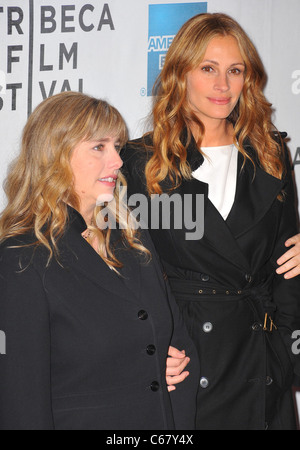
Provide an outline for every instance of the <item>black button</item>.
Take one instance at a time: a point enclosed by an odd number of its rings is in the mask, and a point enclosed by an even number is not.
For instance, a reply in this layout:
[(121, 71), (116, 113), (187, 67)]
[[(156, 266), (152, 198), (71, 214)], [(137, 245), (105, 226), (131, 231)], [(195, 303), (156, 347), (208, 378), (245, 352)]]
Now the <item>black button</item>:
[(153, 392), (157, 392), (159, 390), (160, 386), (158, 382), (156, 381), (154, 381), (152, 382), (150, 387)]
[(267, 376), (266, 379), (266, 385), (269, 386), (273, 384), (273, 379), (269, 376)]
[(262, 327), (260, 323), (256, 322), (252, 325), (252, 330), (256, 332), (260, 331)]
[(204, 282), (208, 282), (210, 279), (209, 275), (203, 274), (201, 276), (201, 280)]
[(201, 388), (206, 389), (209, 387), (209, 381), (206, 377), (202, 377), (200, 380), (200, 384)]
[(156, 347), (153, 345), (148, 345), (146, 351), (147, 349), (147, 354), (150, 356), (154, 355), (156, 351)]
[(209, 333), (213, 330), (213, 326), (211, 322), (207, 322), (206, 323), (205, 322), (203, 326), (203, 330), (205, 333)]
[(146, 311), (142, 310), (138, 312), (138, 316), (139, 320), (147, 320), (148, 318), (148, 313)]

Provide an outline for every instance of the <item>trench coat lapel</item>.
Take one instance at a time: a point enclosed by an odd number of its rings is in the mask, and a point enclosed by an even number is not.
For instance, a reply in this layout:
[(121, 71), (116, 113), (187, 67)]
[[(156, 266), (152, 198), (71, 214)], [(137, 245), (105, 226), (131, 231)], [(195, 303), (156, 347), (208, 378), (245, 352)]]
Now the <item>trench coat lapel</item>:
[[(179, 189), (181, 195), (192, 193), (195, 194), (205, 194), (204, 219), (204, 235), (203, 240), (199, 241), (200, 245), (204, 243), (215, 249), (213, 250), (236, 266), (242, 268), (247, 271), (249, 271), (249, 264), (241, 251), (236, 240), (227, 224), (213, 204), (208, 198), (207, 194), (208, 192), (208, 185), (195, 179), (188, 181), (183, 181)], [(193, 245), (197, 245), (197, 241), (191, 241)], [(196, 220), (194, 216), (192, 220)]]
[[(231, 211), (226, 221), (223, 218), (213, 204), (208, 198), (208, 185), (195, 179), (188, 181), (184, 181), (180, 187), (181, 195), (188, 192), (201, 193), (205, 193), (205, 229), (204, 240), (226, 259), (236, 266), (249, 270), (249, 264), (238, 245), (237, 238), (252, 229), (263, 217), (276, 199), (283, 186), (283, 182), (268, 174), (260, 168), (257, 163), (255, 174), (253, 164), (247, 160), (243, 168), (244, 157), (240, 152), (238, 162), (237, 185), (235, 200)], [(193, 171), (197, 169), (203, 162), (203, 158), (197, 148), (195, 141), (193, 139), (188, 148), (188, 160)], [(255, 153), (251, 145), (246, 144), (245, 148), (255, 161)]]
[[(254, 174), (254, 168), (251, 162), (247, 160), (243, 169), (242, 167), (244, 159), (242, 154), (239, 154), (239, 161), (237, 187), (235, 201), (232, 209), (227, 219), (227, 224), (236, 239), (246, 233), (256, 225), (260, 221), (270, 208), (283, 188), (283, 181), (280, 180), (268, 174), (257, 165)], [(249, 153), (253, 152), (250, 146), (248, 148)]]
[[(70, 223), (63, 239), (65, 244), (68, 248), (67, 255), (67, 260), (62, 263), (72, 266), (84, 276), (108, 292), (123, 298), (127, 301), (131, 301), (140, 304), (141, 271), (139, 262), (135, 253), (131, 250), (127, 250), (121, 243), (117, 245), (116, 254), (117, 258), (124, 264), (124, 268), (120, 269), (121, 277), (117, 274), (107, 266), (107, 265), (91, 246), (82, 238), (81, 234), (86, 228), (85, 222), (79, 213), (69, 207)], [(112, 241), (118, 241), (120, 236), (119, 230), (112, 231)]]
[[(249, 265), (228, 225), (208, 197), (208, 185), (194, 178), (190, 180), (183, 180), (181, 185), (178, 189), (181, 195), (189, 193), (196, 194), (203, 194), (205, 199), (204, 216), (205, 225), (203, 241), (200, 243), (205, 243), (214, 249), (214, 251), (238, 267), (242, 268), (246, 271), (249, 271)], [(196, 170), (203, 164), (204, 160), (202, 154), (198, 151), (196, 143), (192, 136), (191, 142), (187, 150), (187, 160), (190, 165), (192, 171)], [(193, 245), (197, 245), (195, 241)], [(192, 218), (195, 222), (195, 217)]]

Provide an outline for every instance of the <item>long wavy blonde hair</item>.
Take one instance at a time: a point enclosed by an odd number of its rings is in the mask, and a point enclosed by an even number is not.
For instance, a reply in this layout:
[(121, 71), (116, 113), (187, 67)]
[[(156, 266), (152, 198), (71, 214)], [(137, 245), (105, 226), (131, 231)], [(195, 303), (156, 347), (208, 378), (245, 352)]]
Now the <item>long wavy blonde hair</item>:
[[(44, 245), (49, 251), (49, 263), (53, 256), (59, 258), (58, 241), (64, 232), (68, 221), (68, 205), (79, 211), (81, 202), (74, 189), (74, 177), (70, 163), (73, 149), (82, 141), (98, 141), (107, 136), (118, 137), (121, 147), (127, 140), (127, 129), (124, 121), (119, 112), (106, 102), (75, 92), (65, 92), (47, 99), (37, 107), (30, 117), (24, 129), (22, 140), (21, 152), (11, 166), (4, 186), (7, 197), (7, 206), (0, 216), (0, 243), (11, 237), (32, 233), (36, 238), (35, 245)], [(112, 212), (116, 217), (116, 223), (122, 223), (123, 237), (128, 244), (148, 256), (150, 254), (137, 238), (137, 232), (132, 224), (130, 212), (120, 198), (121, 186), (126, 186), (126, 182), (120, 171), (119, 173)], [(91, 230), (92, 234), (91, 239), (98, 238), (98, 253), (112, 269), (123, 266), (116, 258), (110, 244), (111, 228), (101, 229), (92, 225)], [(99, 216), (102, 207), (96, 207), (95, 218)]]
[[(180, 183), (182, 178), (191, 179), (191, 169), (187, 161), (187, 149), (192, 137), (191, 124), (197, 124), (199, 129), (199, 137), (197, 144), (200, 150), (205, 131), (203, 124), (192, 111), (187, 98), (187, 74), (198, 67), (203, 60), (208, 45), (213, 38), (220, 36), (232, 36), (236, 38), (246, 67), (244, 87), (239, 101), (234, 110), (228, 119), (234, 126), (234, 136), (240, 152), (254, 163), (243, 147), (246, 139), (249, 139), (256, 152), (261, 167), (269, 174), (281, 179), (283, 175), (284, 169), (282, 146), (275, 142), (272, 133), (275, 129), (271, 119), (272, 111), (271, 105), (266, 99), (263, 92), (266, 81), (266, 74), (260, 58), (253, 44), (245, 32), (237, 22), (226, 14), (201, 14), (189, 20), (181, 29), (174, 39), (166, 56), (164, 67), (154, 86), (153, 129), (153, 155), (146, 167), (147, 184), (149, 193), (162, 193), (160, 184), (168, 175), (172, 181), (175, 189)], [(185, 128), (189, 134), (186, 144), (182, 142), (182, 133)]]

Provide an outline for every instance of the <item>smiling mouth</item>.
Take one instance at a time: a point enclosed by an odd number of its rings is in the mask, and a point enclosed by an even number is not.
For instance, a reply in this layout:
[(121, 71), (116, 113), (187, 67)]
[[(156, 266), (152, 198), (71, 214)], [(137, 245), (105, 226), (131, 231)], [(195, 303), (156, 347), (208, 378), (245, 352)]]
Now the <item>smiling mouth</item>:
[(115, 188), (116, 186), (117, 176), (109, 176), (111, 177), (107, 177), (99, 179), (98, 178), (98, 182), (102, 183), (102, 184), (112, 188)]
[(110, 177), (106, 178), (103, 178), (98, 180), (98, 181), (105, 182), (114, 183), (116, 182), (116, 178)]
[(229, 98), (208, 98), (209, 101), (215, 104), (220, 105), (226, 105), (230, 103), (231, 99)]

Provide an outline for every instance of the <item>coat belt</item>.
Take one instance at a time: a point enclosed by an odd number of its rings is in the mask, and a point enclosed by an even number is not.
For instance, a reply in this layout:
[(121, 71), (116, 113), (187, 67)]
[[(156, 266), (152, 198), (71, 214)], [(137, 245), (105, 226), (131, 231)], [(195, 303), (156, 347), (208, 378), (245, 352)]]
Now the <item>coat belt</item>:
[(272, 300), (272, 284), (270, 279), (256, 285), (242, 289), (226, 288), (222, 286), (212, 286), (197, 280), (192, 280), (169, 278), (170, 284), (175, 297), (178, 295), (190, 297), (186, 300), (188, 301), (192, 295), (193, 299), (201, 301), (201, 297), (207, 296), (216, 297), (233, 297), (240, 298), (245, 297), (252, 298), (256, 304), (260, 313), (263, 317), (263, 330), (270, 332), (277, 328), (274, 322), (274, 316), (277, 309), (276, 305)]
[(235, 295), (239, 296), (245, 294), (245, 290), (239, 289), (240, 290), (234, 289), (227, 289), (219, 287), (208, 287), (207, 285), (197, 281), (193, 280), (169, 279), (170, 284), (172, 289), (174, 293), (199, 296), (204, 295), (202, 296), (211, 295), (213, 296), (218, 295), (224, 296), (227, 295)]
[(196, 280), (179, 279), (173, 278), (168, 278), (173, 292), (180, 294), (194, 295), (198, 296), (205, 295), (218, 295), (224, 296), (229, 295), (240, 296), (244, 294), (249, 294), (250, 289), (241, 289), (227, 288), (223, 286), (219, 286), (208, 284), (208, 283)]

